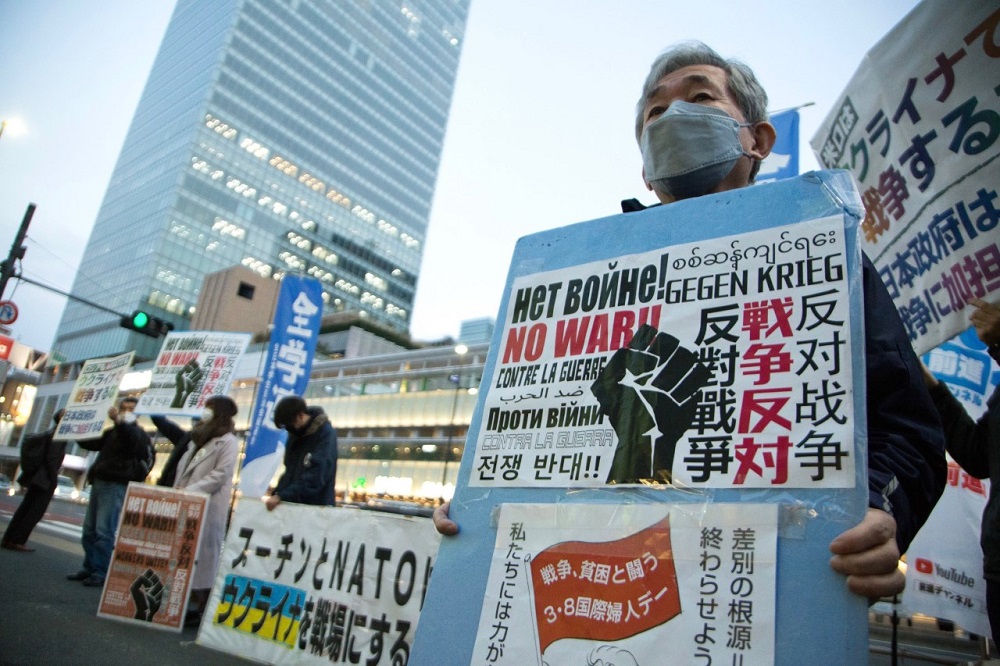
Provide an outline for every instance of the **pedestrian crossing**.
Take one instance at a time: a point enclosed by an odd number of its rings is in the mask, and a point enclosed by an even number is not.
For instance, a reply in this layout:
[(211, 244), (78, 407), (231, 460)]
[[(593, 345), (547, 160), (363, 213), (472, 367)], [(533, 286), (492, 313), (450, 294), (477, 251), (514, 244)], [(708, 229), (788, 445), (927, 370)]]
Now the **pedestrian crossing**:
[(55, 520), (41, 520), (34, 530), (41, 530), (47, 533), (77, 539), (81, 538), (82, 532), (82, 526)]
[[(34, 528), (33, 532), (39, 531), (72, 539), (79, 540), (82, 534), (82, 525), (75, 524), (59, 520), (49, 519), (43, 519)], [(0, 527), (5, 528), (13, 514), (13, 511), (2, 509), (0, 513), (3, 523)], [(4, 531), (0, 528), (0, 532)]]

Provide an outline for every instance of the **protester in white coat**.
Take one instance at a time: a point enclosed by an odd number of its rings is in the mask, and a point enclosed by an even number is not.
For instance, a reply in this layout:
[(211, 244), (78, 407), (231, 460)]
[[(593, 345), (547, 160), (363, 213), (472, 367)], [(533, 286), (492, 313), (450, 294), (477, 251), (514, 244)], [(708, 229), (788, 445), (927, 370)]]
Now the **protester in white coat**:
[(190, 444), (178, 463), (174, 488), (205, 493), (209, 495), (202, 536), (196, 559), (196, 566), (191, 585), (191, 602), (185, 624), (196, 624), (203, 613), (214, 578), (226, 530), (232, 493), (234, 471), (239, 451), (238, 439), (234, 433), (234, 417), (237, 412), (236, 403), (226, 396), (212, 396), (206, 402), (201, 422), (192, 430)]

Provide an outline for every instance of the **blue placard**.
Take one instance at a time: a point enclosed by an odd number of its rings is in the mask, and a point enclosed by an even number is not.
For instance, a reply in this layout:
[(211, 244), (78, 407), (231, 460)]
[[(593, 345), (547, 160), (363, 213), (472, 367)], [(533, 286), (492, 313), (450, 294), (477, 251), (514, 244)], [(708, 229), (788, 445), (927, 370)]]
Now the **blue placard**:
[[(594, 569), (608, 568), (614, 583), (617, 566), (568, 556), (537, 572), (523, 556), (523, 523), (504, 518), (511, 504), (563, 505), (566, 511), (552, 513), (552, 533), (588, 516), (586, 511), (568, 510), (585, 504), (664, 505), (680, 508), (670, 515), (677, 554), (699, 504), (727, 525), (738, 524), (742, 505), (776, 505), (777, 572), (770, 599), (757, 599), (763, 612), (756, 636), (771, 637), (763, 652), (775, 664), (864, 663), (868, 647), (866, 600), (848, 592), (844, 579), (829, 567), (829, 542), (862, 519), (867, 508), (867, 428), (864, 385), (864, 361), (860, 253), (856, 233), (863, 207), (847, 173), (826, 171), (550, 230), (520, 239), (514, 254), (450, 512), (462, 531), (442, 542), (409, 663), (505, 663), (528, 647), (527, 663), (541, 663), (571, 641), (596, 636), (610, 644), (595, 646), (591, 659), (605, 648), (655, 649), (672, 663), (694, 663), (711, 638), (693, 635), (680, 644), (662, 645), (663, 627), (693, 618), (706, 607), (681, 594), (679, 614), (662, 605), (670, 596), (665, 587), (655, 596), (626, 600), (622, 617), (611, 612), (616, 606), (591, 594), (559, 605), (535, 605), (515, 633), (505, 595), (515, 588), (538, 601), (538, 588), (566, 577), (592, 581)], [(772, 375), (816, 374), (817, 382), (800, 387), (792, 426), (810, 429), (792, 454), (779, 437), (740, 436), (737, 454), (722, 464), (710, 463), (712, 420), (728, 412), (727, 401), (773, 390)], [(617, 519), (595, 526), (609, 533), (551, 545), (546, 554), (566, 549), (612, 551), (646, 533), (636, 526), (619, 539)], [(832, 311), (842, 326), (827, 339), (797, 341), (794, 354), (766, 342), (783, 328), (814, 329)], [(654, 413), (653, 384), (667, 384), (676, 423), (641, 423), (631, 431), (621, 425), (636, 413)], [(835, 465), (808, 442), (814, 424), (841, 421)], [(737, 432), (764, 432), (782, 418), (759, 399)], [(712, 629), (720, 647), (715, 656), (728, 658), (749, 645), (731, 637), (741, 633), (723, 619)], [(735, 370), (705, 348), (729, 335), (739, 340), (741, 364)], [(665, 562), (641, 553), (621, 566), (622, 575), (641, 577)], [(646, 470), (674, 480), (674, 486), (633, 484)], [(695, 410), (683, 408), (693, 389), (716, 391)], [(634, 630), (650, 611), (669, 619), (650, 629)], [(635, 389), (627, 397), (608, 388), (607, 374)], [(712, 384), (725, 375), (739, 386), (734, 392)], [(608, 622), (628, 623), (635, 611), (632, 628), (608, 632)], [(695, 371), (694, 357), (714, 370), (710, 378)], [(622, 442), (631, 437), (637, 453), (622, 457)], [(815, 616), (837, 618), (816, 631)], [(567, 625), (553, 635), (545, 623)], [(679, 372), (665, 370), (680, 358)]]

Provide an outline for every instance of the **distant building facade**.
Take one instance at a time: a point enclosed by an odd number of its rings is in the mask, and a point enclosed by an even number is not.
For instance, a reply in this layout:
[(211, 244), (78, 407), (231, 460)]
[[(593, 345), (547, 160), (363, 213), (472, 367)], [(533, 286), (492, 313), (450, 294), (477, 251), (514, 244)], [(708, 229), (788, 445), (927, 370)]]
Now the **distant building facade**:
[(190, 326), (192, 330), (206, 330), (256, 333), (266, 331), (272, 321), (281, 283), (242, 266), (238, 266), (209, 274), (204, 277)]
[(491, 341), (495, 327), (495, 320), (492, 318), (477, 318), (479, 319), (465, 320), (460, 323), (460, 330), (459, 341), (468, 344), (485, 342), (487, 343)]
[[(204, 275), (238, 264), (266, 279), (277, 279), (287, 272), (308, 273), (323, 282), (326, 312), (358, 311), (394, 330), (407, 331), (470, 0), (423, 0), (419, 3), (311, 0), (178, 0), (115, 168), (71, 292), (126, 314), (138, 309), (174, 323), (178, 331), (192, 328)], [(161, 342), (120, 328), (117, 318), (71, 300), (64, 311), (53, 345), (61, 358), (74, 361), (135, 349), (138, 358), (153, 358)]]

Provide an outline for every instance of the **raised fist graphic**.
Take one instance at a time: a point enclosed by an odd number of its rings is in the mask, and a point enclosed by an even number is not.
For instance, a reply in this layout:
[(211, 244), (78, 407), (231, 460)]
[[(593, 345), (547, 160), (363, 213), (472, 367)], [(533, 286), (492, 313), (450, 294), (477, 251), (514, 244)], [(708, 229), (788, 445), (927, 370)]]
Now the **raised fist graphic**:
[(203, 370), (199, 366), (196, 360), (192, 360), (175, 373), (176, 382), (175, 385), (175, 396), (170, 406), (173, 408), (183, 408), (189, 395), (197, 389), (204, 374)]
[(152, 622), (154, 614), (160, 609), (164, 587), (158, 575), (151, 569), (147, 569), (144, 574), (137, 577), (130, 586), (130, 592), (136, 608), (134, 619)]
[(698, 404), (697, 393), (710, 379), (710, 371), (699, 363), (696, 353), (680, 347), (679, 340), (648, 325), (639, 326), (628, 347), (616, 351), (591, 387), (591, 391), (616, 432), (619, 441), (606, 483), (635, 483), (645, 479), (670, 483), (676, 442), (691, 425)]

